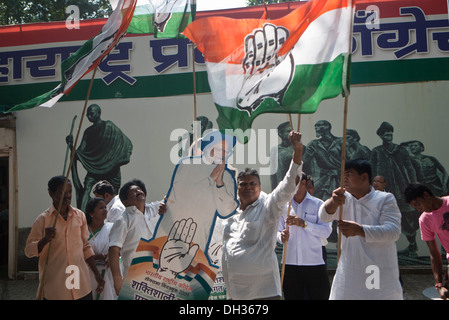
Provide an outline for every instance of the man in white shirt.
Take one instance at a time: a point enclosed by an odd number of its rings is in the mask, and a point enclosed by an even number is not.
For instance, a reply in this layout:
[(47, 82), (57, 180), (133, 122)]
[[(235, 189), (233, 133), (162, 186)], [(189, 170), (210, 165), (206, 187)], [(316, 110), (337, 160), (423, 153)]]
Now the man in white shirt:
[(291, 202), (291, 206), (289, 215), (283, 215), (279, 223), (278, 242), (284, 243), (284, 250), (286, 250), (285, 269), (283, 285), (284, 296), (286, 300), (327, 300), (329, 297), (330, 285), (325, 262), (323, 256), (323, 252), (322, 239), (327, 239), (332, 231), (331, 223), (325, 223), (320, 220), (318, 216), (319, 209), (323, 202), (322, 200), (312, 196), (307, 192), (306, 188), (307, 178), (306, 174), (303, 173), (295, 179), (299, 184), (298, 189)]
[(275, 246), (279, 220), (284, 212), (286, 203), (291, 199), (296, 191), (295, 177), (301, 172), (303, 146), (301, 140), (301, 134), (297, 132), (290, 132), (290, 139), (293, 149), (292, 163), (284, 178), (270, 194), (266, 194), (261, 191), (260, 180), (257, 171), (253, 169), (248, 169), (238, 174), (237, 189), (240, 205), (235, 215), (223, 221), (224, 226), (222, 267), (228, 299), (277, 299), (281, 298), (280, 276), (277, 258), (274, 250)]
[[(113, 277), (116, 294), (119, 295), (119, 293), (133, 258), (134, 253), (141, 238), (148, 239), (152, 238), (155, 224), (151, 222), (158, 218), (156, 209), (150, 210), (145, 208), (146, 191), (145, 186), (140, 180), (135, 179), (123, 185), (119, 193), (120, 199), (126, 208), (123, 214), (115, 221), (110, 233), (109, 240), (109, 250), (108, 255), (109, 263)], [(123, 271), (120, 270), (120, 257), (122, 258), (123, 264)]]
[(341, 230), (343, 236), (341, 240), (341, 253), (331, 290), (330, 299), (335, 300), (347, 299), (372, 300), (379, 299), (384, 300), (403, 299), (402, 289), (400, 285), (396, 243), (401, 233), (401, 214), (393, 194), (374, 190), (371, 186), (371, 166), (369, 161), (357, 159), (346, 162), (344, 174), (344, 188), (338, 188), (333, 191), (332, 197), (321, 206), (319, 216), (322, 221), (329, 222), (339, 218), (339, 206), (343, 207), (342, 220), (338, 220), (338, 226)]
[(123, 205), (112, 184), (105, 180), (102, 180), (96, 184), (93, 188), (93, 192), (96, 197), (100, 197), (104, 199), (107, 205), (106, 207), (107, 211), (107, 215), (106, 222), (113, 222), (119, 218), (125, 210), (125, 206)]

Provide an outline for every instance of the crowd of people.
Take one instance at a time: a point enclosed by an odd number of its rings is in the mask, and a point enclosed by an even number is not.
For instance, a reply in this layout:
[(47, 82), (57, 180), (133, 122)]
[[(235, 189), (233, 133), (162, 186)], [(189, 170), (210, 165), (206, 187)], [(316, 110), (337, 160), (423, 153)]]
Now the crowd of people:
[[(387, 182), (383, 176), (372, 177), (370, 161), (360, 159), (347, 160), (344, 169), (344, 187), (337, 188), (327, 200), (314, 197), (313, 180), (303, 172), (303, 147), (300, 133), (292, 131), (288, 136), (293, 150), (290, 165), (284, 177), (270, 193), (262, 192), (258, 171), (249, 168), (237, 174), (237, 193), (239, 204), (234, 215), (222, 220), (223, 242), (221, 264), (228, 300), (271, 299), (302, 300), (353, 299), (403, 299), (397, 255), (396, 243), (401, 233), (401, 213), (394, 195), (384, 191)], [(118, 297), (139, 240), (151, 238), (161, 214), (166, 211), (165, 201), (146, 202), (147, 192), (144, 182), (135, 179), (123, 184), (118, 192), (108, 181), (97, 182), (92, 191), (95, 196), (89, 200), (84, 213), (71, 205), (72, 183), (63, 176), (55, 176), (48, 183), (48, 191), (52, 202), (49, 208), (37, 217), (26, 243), (25, 252), (28, 257), (39, 257), (40, 282), (37, 296), (43, 299), (93, 299), (114, 300)], [(435, 237), (437, 235), (443, 246), (449, 253), (449, 197), (437, 197), (422, 183), (412, 183), (404, 191), (404, 197), (411, 206), (423, 213), (419, 220), (422, 238), (428, 244), (437, 291), (444, 300), (449, 296), (444, 267)], [(329, 281), (326, 264), (326, 245), (334, 220), (338, 220), (338, 227), (341, 233), (341, 252), (333, 282)], [(276, 242), (283, 243), (285, 252), (285, 272), (281, 275), (275, 250)], [(80, 281), (68, 284), (69, 266), (78, 266), (77, 274)]]

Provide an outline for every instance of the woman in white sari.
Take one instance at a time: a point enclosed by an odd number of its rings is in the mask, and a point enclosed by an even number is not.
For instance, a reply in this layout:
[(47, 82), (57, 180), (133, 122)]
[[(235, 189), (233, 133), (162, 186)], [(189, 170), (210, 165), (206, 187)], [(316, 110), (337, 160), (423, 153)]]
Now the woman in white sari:
[[(117, 298), (113, 286), (112, 275), (107, 263), (107, 255), (109, 247), (109, 234), (113, 224), (105, 221), (107, 215), (106, 202), (101, 198), (94, 198), (89, 200), (88, 204), (86, 206), (86, 216), (89, 232), (89, 241), (95, 254), (95, 260), (97, 268), (105, 282), (103, 293), (94, 295), (94, 300), (116, 300)], [(97, 285), (93, 272), (89, 269), (91, 276), (92, 290), (94, 293)]]

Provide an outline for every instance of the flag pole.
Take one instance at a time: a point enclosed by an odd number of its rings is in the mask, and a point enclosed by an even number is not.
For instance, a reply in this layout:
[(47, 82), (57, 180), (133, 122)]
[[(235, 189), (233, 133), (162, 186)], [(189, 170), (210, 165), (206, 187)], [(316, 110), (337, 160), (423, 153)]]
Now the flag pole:
[[(281, 288), (283, 288), (283, 283), (285, 272), (285, 265), (287, 249), (287, 241), (285, 241), (283, 245), (283, 256), (281, 272)], [(298, 114), (298, 124), (297, 132), (300, 132), (300, 128), (301, 114)], [(291, 206), (292, 201), (290, 199), (288, 208), (287, 217), (289, 217), (290, 216)], [(291, 114), (288, 114), (291, 127), (293, 129), (292, 119)], [(286, 223), (286, 229), (288, 232), (289, 228), (289, 227)]]
[(195, 57), (195, 43), (192, 42), (192, 65), (193, 71), (192, 69), (193, 79), (193, 90), (194, 110), (193, 130), (194, 132), (194, 142), (193, 140), (194, 146), (195, 146), (193, 152), (195, 153), (192, 155), (197, 155), (199, 146), (198, 145), (198, 132), (196, 123), (197, 119), (197, 111), (196, 82), (196, 78)]
[[(283, 257), (281, 273), (281, 290), (283, 287), (283, 283), (285, 272), (285, 265), (287, 249), (287, 245), (288, 241), (285, 241), (283, 244)], [(291, 199), (289, 202), (287, 217), (290, 215), (291, 207)], [(289, 228), (288, 224), (286, 224), (286, 229), (288, 233)]]
[[(353, 0), (350, 0), (349, 2), (351, 9), (349, 25), (348, 53), (348, 55), (345, 59), (345, 65), (343, 69), (343, 87), (345, 96), (344, 105), (343, 135), (342, 145), (341, 164), (340, 186), (344, 189), (344, 172), (346, 157), (346, 139), (347, 123), (348, 103), (350, 91), (349, 90), (349, 81), (350, 59), (352, 48), (353, 18), (354, 20), (354, 7)], [(337, 265), (341, 254), (341, 230), (339, 227), (338, 236)], [(340, 205), (339, 210), (339, 221), (343, 221), (343, 205)]]
[[(65, 176), (65, 180), (63, 186), (60, 199), (57, 210), (56, 214), (53, 221), (52, 227), (55, 228), (57, 220), (61, 210), (65, 192), (68, 183), (69, 177), (68, 179), (73, 164), (76, 146), (80, 134), (81, 128), (85, 115), (90, 94), (96, 72), (97, 68), (93, 69), (93, 73), (88, 90), (83, 109), (79, 126), (78, 127), (76, 138), (74, 143), (73, 143), (70, 162)], [(46, 274), (49, 258), (51, 247), (52, 241), (50, 240), (48, 247), (47, 254), (43, 268), (42, 276), (40, 280), (39, 290), (38, 293), (37, 298), (39, 301), (42, 297), (42, 291), (44, 286)]]
[(268, 10), (267, 5), (265, 1), (263, 1), (263, 3), (265, 11), (267, 18), (268, 19), (270, 19), (268, 15)]
[[(346, 157), (346, 139), (347, 123), (348, 101), (348, 96), (345, 96), (344, 110), (343, 131), (342, 151), (341, 158), (341, 172), (340, 179), (341, 183), (340, 184), (341, 188), (344, 188), (344, 173)], [(337, 265), (341, 254), (341, 228), (338, 228), (338, 242), (337, 263)], [(342, 221), (343, 211), (343, 205), (339, 205), (339, 221)]]

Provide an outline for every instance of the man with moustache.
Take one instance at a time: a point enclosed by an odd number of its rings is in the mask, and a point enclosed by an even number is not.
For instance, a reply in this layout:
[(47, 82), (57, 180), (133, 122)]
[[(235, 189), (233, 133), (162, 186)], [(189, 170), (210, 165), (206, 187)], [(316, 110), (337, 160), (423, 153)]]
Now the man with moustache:
[[(341, 253), (336, 272), (332, 285), (330, 296), (330, 300), (402, 300), (403, 296), (400, 282), (396, 243), (401, 233), (401, 215), (395, 198), (391, 193), (374, 190), (371, 184), (372, 175), (370, 163), (366, 160), (360, 159), (346, 161), (344, 171), (344, 188), (339, 187), (333, 191), (332, 197), (326, 200), (319, 210), (319, 217), (321, 221), (328, 222), (338, 219), (338, 226), (342, 233), (341, 246)], [(342, 220), (339, 219), (340, 206), (342, 206)]]
[[(150, 219), (145, 219), (146, 188), (143, 182), (137, 179), (134, 179), (124, 184), (118, 193), (121, 201), (126, 208), (123, 214), (115, 221), (110, 233), (109, 240), (109, 247), (108, 256), (116, 293), (118, 295), (131, 263), (136, 249), (141, 238), (150, 239), (153, 234), (153, 227), (149, 224)], [(120, 267), (120, 257), (122, 258), (123, 264), (123, 271)]]
[[(94, 253), (88, 239), (88, 230), (85, 216), (82, 211), (71, 206), (72, 188), (71, 182), (68, 180), (63, 194), (63, 189), (65, 181), (65, 176), (55, 176), (48, 181), (48, 190), (53, 205), (37, 217), (32, 227), (25, 246), (25, 253), (27, 257), (39, 257), (39, 276), (40, 282), (38, 292), (42, 293), (40, 297), (46, 300), (92, 300), (92, 292), (88, 264), (93, 272), (98, 283), (97, 292), (103, 291), (104, 282), (99, 273), (94, 260)], [(71, 272), (67, 273), (68, 267), (77, 267), (79, 276), (77, 283), (66, 284)], [(60, 202), (63, 196), (60, 212), (57, 212)], [(46, 275), (43, 279), (44, 268)], [(56, 222), (53, 228), (55, 218)]]
[(227, 298), (235, 300), (272, 299), (278, 300), (281, 296), (280, 276), (277, 258), (274, 250), (276, 241), (279, 220), (285, 211), (285, 206), (295, 193), (297, 188), (295, 181), (297, 175), (301, 172), (303, 147), (300, 133), (292, 131), (289, 136), (293, 149), (292, 162), (284, 178), (270, 194), (262, 192), (258, 172), (254, 169), (247, 169), (239, 173), (237, 180), (237, 191), (240, 203), (236, 214), (223, 221), (224, 227), (222, 268), (226, 286)]

